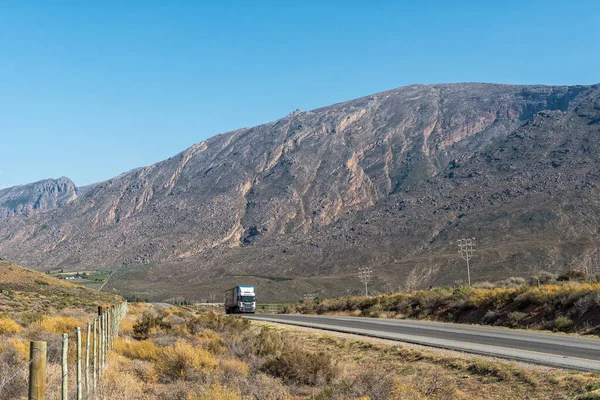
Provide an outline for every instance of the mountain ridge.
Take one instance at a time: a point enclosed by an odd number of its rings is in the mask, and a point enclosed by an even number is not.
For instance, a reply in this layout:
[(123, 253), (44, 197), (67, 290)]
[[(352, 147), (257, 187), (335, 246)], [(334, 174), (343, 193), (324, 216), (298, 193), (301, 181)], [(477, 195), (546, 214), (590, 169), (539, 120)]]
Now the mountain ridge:
[[(448, 219), (466, 220), (474, 213), (485, 219), (498, 210), (488, 208), (493, 196), (511, 202), (506, 214), (521, 212), (526, 196), (541, 196), (541, 190), (519, 188), (548, 186), (557, 171), (579, 180), (585, 168), (593, 172), (588, 180), (593, 192), (597, 187), (594, 135), (598, 135), (598, 86), (531, 86), (470, 83), (408, 86), (309, 111), (296, 111), (278, 120), (213, 136), (162, 162), (129, 171), (114, 178), (79, 189), (76, 198), (60, 202), (33, 213), (15, 213), (0, 220), (0, 255), (39, 269), (52, 267), (85, 268), (91, 265), (115, 268), (150, 265), (158, 279), (174, 282), (183, 276), (197, 288), (209, 286), (198, 276), (232, 282), (236, 273), (290, 278), (275, 285), (291, 286), (295, 279), (333, 276), (365, 264), (392, 266), (400, 253), (417, 257), (430, 251), (432, 257), (447, 251), (437, 247), (432, 232), (447, 232)], [(428, 282), (448, 282), (440, 266), (413, 266), (400, 278), (391, 279), (389, 284), (403, 284), (412, 279), (424, 286)], [(311, 281), (304, 290), (326, 290), (339, 294), (339, 286)], [(569, 205), (576, 200), (565, 189), (574, 182), (561, 182), (558, 199)], [(536, 269), (550, 257), (532, 257), (530, 248), (525, 252)], [(448, 242), (466, 231), (459, 223), (448, 234)], [(411, 242), (424, 240), (425, 244), (393, 246), (394, 237)], [(585, 195), (586, 209), (595, 210), (592, 196)], [(596, 221), (594, 216), (587, 222), (573, 217), (573, 227)], [(487, 236), (498, 239), (498, 220)], [(288, 254), (302, 242), (303, 256)], [(447, 269), (458, 270), (461, 261), (448, 261)], [(540, 157), (536, 159), (523, 159), (520, 149)], [(376, 219), (375, 226), (367, 227), (359, 219)], [(460, 203), (466, 204), (460, 213), (453, 209)], [(486, 276), (492, 278), (498, 273), (489, 268)], [(539, 163), (553, 153), (547, 166)], [(154, 286), (146, 270), (147, 287)], [(551, 144), (541, 145), (549, 137), (556, 139)], [(363, 238), (356, 238), (355, 231), (364, 231)], [(426, 203), (435, 208), (429, 212), (423, 208)], [(348, 262), (341, 253), (354, 255)], [(512, 151), (513, 161), (503, 158)], [(530, 174), (518, 175), (518, 167)], [(528, 136), (538, 138), (535, 146)], [(517, 245), (519, 233), (511, 239)]]

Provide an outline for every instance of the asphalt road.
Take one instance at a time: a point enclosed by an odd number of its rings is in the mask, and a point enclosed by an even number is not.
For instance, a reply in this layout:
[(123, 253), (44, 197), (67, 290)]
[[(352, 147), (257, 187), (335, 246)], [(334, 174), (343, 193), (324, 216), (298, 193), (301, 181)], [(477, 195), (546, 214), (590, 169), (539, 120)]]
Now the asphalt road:
[(349, 317), (338, 317), (307, 315), (246, 315), (247, 318), (368, 336), (484, 355), (556, 367), (588, 371), (600, 371), (600, 339), (587, 338), (557, 334), (459, 324), (409, 320), (395, 320)]

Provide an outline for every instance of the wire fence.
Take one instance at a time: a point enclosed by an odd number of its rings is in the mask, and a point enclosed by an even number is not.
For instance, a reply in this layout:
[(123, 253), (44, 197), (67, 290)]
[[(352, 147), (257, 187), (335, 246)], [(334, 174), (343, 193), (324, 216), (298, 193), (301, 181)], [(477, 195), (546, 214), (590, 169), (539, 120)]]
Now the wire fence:
[[(104, 308), (99, 306), (98, 317), (86, 324), (85, 329), (78, 327), (68, 333), (63, 333), (61, 339), (49, 343), (45, 341), (30, 341), (30, 353), (29, 360), (5, 375), (0, 377), (0, 400), (8, 399), (61, 400), (75, 399), (79, 400), (95, 398), (98, 393), (100, 385), (100, 380), (107, 364), (107, 356), (119, 334), (120, 323), (127, 311), (127, 302)], [(28, 380), (25, 371), (29, 371)]]

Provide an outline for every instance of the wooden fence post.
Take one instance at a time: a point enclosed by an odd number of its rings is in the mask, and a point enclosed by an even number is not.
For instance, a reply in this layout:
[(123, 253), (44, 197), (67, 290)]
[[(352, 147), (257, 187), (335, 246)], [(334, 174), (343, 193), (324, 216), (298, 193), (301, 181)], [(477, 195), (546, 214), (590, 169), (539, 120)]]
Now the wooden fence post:
[(106, 361), (107, 349), (107, 323), (108, 321), (107, 314), (106, 311), (103, 315), (103, 354), (102, 361), (103, 369), (104, 369)]
[(111, 307), (109, 307), (107, 311), (107, 353), (111, 346), (112, 334), (111, 330), (112, 320), (112, 316)]
[(46, 363), (47, 357), (46, 355), (47, 343), (42, 341), (30, 341), (30, 358), (35, 360), (30, 364), (29, 377), (29, 387), (28, 400), (44, 400), (45, 396), (46, 370)]
[(98, 360), (97, 351), (98, 345), (97, 347), (98, 342), (97, 329), (97, 325), (98, 319), (96, 318), (93, 323), (93, 388), (94, 392), (95, 392), (97, 384), (97, 372)]
[(68, 400), (68, 334), (63, 334), (62, 337), (62, 396), (62, 400)]
[(99, 318), (99, 344), (98, 342), (99, 350), (99, 365), (98, 372), (99, 376), (101, 375), (103, 366), (103, 350), (104, 346), (103, 339), (104, 335), (103, 322), (103, 318), (102, 314)]
[(85, 388), (86, 396), (89, 395), (89, 377), (90, 355), (89, 353), (90, 349), (90, 342), (91, 324), (88, 322), (86, 326), (86, 351), (85, 372)]
[(81, 347), (81, 331), (80, 327), (77, 327), (76, 330), (77, 345), (76, 350), (76, 372), (77, 394), (77, 400), (82, 400), (82, 370)]

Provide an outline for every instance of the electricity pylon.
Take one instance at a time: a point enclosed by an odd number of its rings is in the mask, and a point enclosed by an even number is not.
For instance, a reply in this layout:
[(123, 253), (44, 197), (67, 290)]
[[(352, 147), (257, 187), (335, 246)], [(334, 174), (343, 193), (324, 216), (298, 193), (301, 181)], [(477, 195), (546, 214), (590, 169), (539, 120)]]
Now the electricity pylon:
[(459, 248), (458, 252), (461, 257), (466, 261), (468, 280), (468, 285), (471, 286), (470, 269), (469, 260), (473, 257), (475, 242), (475, 238), (465, 238), (457, 240), (457, 244)]
[(359, 268), (359, 277), (361, 281), (365, 284), (365, 296), (368, 297), (368, 284), (371, 280), (372, 274), (372, 269), (369, 267), (365, 267), (363, 268)]

